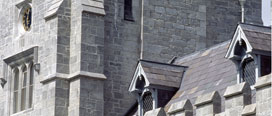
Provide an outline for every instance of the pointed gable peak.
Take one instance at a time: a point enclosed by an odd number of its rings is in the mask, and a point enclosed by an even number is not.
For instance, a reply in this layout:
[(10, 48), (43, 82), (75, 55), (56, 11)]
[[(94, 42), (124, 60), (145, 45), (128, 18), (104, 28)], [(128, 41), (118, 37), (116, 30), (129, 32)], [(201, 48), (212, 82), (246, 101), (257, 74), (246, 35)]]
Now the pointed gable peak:
[(259, 26), (255, 25), (247, 24), (238, 24), (238, 25), (234, 34), (231, 42), (228, 49), (226, 54), (225, 57), (229, 59), (236, 59), (243, 55), (247, 53), (264, 54), (268, 54), (265, 52), (270, 52), (271, 50), (270, 45), (271, 47), (271, 35), (270, 28), (268, 27)]

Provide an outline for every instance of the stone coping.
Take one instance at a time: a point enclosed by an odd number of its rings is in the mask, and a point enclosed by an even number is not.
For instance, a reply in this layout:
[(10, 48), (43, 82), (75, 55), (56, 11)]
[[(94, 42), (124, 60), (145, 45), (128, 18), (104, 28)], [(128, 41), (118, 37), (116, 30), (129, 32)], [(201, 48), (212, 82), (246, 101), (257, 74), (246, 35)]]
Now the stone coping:
[(56, 73), (52, 75), (51, 75), (46, 79), (41, 81), (41, 83), (46, 83), (56, 79), (62, 79), (70, 81), (71, 80), (75, 79), (79, 77), (85, 77), (97, 79), (106, 80), (107, 78), (104, 74), (98, 73), (89, 72), (83, 71), (78, 71), (78, 72), (71, 74)]
[(221, 97), (220, 96), (218, 92), (217, 91), (213, 91), (213, 92), (202, 95), (197, 97), (196, 101), (195, 102), (195, 106), (199, 107), (197, 106), (199, 106), (213, 102), (216, 100), (219, 100), (220, 103), (220, 99), (217, 99)]
[(31, 46), (31, 47), (24, 49), (23, 49), (19, 51), (14, 54), (8, 56), (4, 58), (3, 57), (4, 62), (8, 64), (17, 60), (21, 59), (25, 57), (27, 57), (35, 53), (35, 48), (37, 52), (38, 46)]
[[(82, 11), (89, 12), (101, 15), (105, 15), (106, 14), (104, 8), (103, 0), (82, 0), (81, 3), (81, 7)], [(51, 1), (52, 5), (48, 8), (44, 16), (44, 19), (49, 19), (49, 18), (58, 14), (59, 9), (62, 5), (64, 0), (55, 0)]]
[(255, 89), (261, 88), (265, 86), (269, 86), (270, 85), (271, 87), (271, 81), (272, 77), (271, 79), (271, 74), (267, 75), (264, 76), (260, 77), (259, 77), (254, 87), (257, 88)]
[(242, 83), (231, 86), (227, 87), (227, 88), (224, 94), (224, 97), (227, 97), (225, 98), (237, 95), (242, 94), (246, 89), (251, 90), (249, 84), (244, 82)]
[(16, 4), (15, 2), (16, 7), (20, 8), (22, 6), (24, 5), (22, 4), (31, 3), (31, 0), (17, 0)]
[(145, 113), (144, 116), (166, 116), (166, 114), (163, 108), (156, 108), (158, 109), (151, 110)]
[(170, 105), (170, 107), (167, 113), (170, 114), (171, 114), (182, 111), (187, 110), (192, 110), (193, 108), (191, 103), (189, 99), (185, 99), (187, 100), (181, 100), (183, 101), (176, 102)]
[(226, 116), (226, 113), (224, 112), (220, 112), (222, 113), (215, 114), (214, 116)]
[(61, 6), (63, 2), (63, 0), (54, 0), (50, 2), (52, 3), (50, 4), (52, 4), (46, 12), (44, 16), (45, 19), (47, 19), (55, 15), (56, 15), (59, 10), (59, 9)]
[(81, 6), (83, 11), (89, 12), (101, 15), (105, 15), (106, 14), (104, 8), (103, 0), (82, 0), (82, 4)]
[(244, 116), (251, 115), (256, 113), (256, 104), (249, 104), (251, 105), (246, 105), (243, 110), (242, 112), (242, 116)]

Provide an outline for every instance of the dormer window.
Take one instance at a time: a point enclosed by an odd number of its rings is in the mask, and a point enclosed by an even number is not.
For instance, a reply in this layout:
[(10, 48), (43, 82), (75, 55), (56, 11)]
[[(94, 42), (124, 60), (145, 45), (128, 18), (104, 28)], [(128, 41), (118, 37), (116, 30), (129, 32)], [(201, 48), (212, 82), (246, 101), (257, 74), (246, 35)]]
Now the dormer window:
[(174, 65), (155, 62), (143, 60), (140, 60), (134, 74), (133, 79), (130, 85), (129, 90), (130, 92), (134, 94), (137, 99), (138, 105), (137, 109), (133, 109), (133, 111), (137, 111), (138, 116), (144, 116), (144, 114), (148, 111), (155, 109), (159, 107), (164, 107), (176, 92), (180, 85), (182, 76), (184, 71), (185, 71), (185, 67), (181, 66)]
[(262, 76), (271, 73), (271, 53), (270, 55), (271, 49), (271, 45), (270, 40), (271, 42), (270, 33), (270, 29), (266, 27), (257, 26), (244, 24), (239, 24), (234, 35), (229, 47), (229, 48), (225, 57), (229, 59), (235, 63), (236, 64), (237, 72), (237, 83), (246, 82), (250, 85), (254, 85), (257, 79)]

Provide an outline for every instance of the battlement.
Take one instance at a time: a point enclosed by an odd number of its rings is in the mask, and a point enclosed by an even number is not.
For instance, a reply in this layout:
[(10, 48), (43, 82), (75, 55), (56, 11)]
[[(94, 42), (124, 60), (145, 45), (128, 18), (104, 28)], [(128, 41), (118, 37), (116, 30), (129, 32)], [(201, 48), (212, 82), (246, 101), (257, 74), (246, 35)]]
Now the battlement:
[[(197, 98), (194, 104), (191, 104), (190, 99), (185, 99), (170, 105), (170, 107), (167, 111), (166, 108), (162, 111), (162, 108), (159, 108), (152, 111), (147, 112), (144, 116), (178, 116), (194, 116), (192, 115), (199, 116), (267, 116), (271, 114), (271, 74), (264, 76), (259, 78), (257, 82), (255, 83), (254, 87), (256, 90), (256, 103), (251, 103), (252, 99), (251, 93), (253, 89), (246, 83), (242, 83), (230, 86), (226, 90), (223, 96), (218, 93), (220, 92), (215, 91), (197, 97)], [(221, 99), (225, 99), (224, 111), (220, 111), (222, 106), (221, 103)], [(161, 113), (156, 113), (159, 111)]]

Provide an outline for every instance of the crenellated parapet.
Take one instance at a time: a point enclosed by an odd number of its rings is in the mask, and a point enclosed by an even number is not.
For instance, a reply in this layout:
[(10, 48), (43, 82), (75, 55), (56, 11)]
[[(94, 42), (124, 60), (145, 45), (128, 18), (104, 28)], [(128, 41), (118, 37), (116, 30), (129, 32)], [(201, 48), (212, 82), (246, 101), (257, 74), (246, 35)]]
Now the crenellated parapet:
[(265, 116), (272, 113), (271, 110), (271, 100), (272, 102), (271, 93), (271, 74), (269, 75), (267, 75), (261, 78), (259, 78), (259, 79), (256, 83), (254, 87), (256, 88), (256, 115), (259, 116)]
[[(190, 99), (181, 100), (170, 105), (169, 108), (162, 111), (162, 108), (156, 109), (162, 113), (163, 112), (167, 114), (167, 116), (267, 116), (271, 114), (271, 74), (259, 78), (254, 86), (255, 87), (251, 86), (247, 83), (242, 83), (230, 86), (226, 88), (224, 95), (220, 95), (218, 91), (214, 91), (210, 93), (204, 94), (197, 97), (193, 105), (192, 104)], [(256, 90), (256, 103), (252, 103), (252, 97), (251, 92), (254, 91), (254, 87)], [(153, 111), (149, 111), (147, 116), (161, 116)], [(224, 100), (224, 106), (220, 103)], [(221, 111), (222, 107), (225, 110)]]
[(249, 85), (250, 84), (243, 82), (245, 83), (242, 83), (227, 87), (227, 88), (224, 94), (225, 100), (225, 112), (227, 116), (236, 116), (241, 115), (243, 109), (245, 105), (247, 105), (251, 103), (251, 89)]
[(196, 116), (200, 116), (213, 115), (216, 113), (219, 113), (221, 110), (221, 98), (218, 92), (216, 91), (213, 92), (199, 96), (199, 98), (198, 96), (195, 103), (196, 109)]
[(171, 116), (181, 115), (184, 116), (192, 116), (193, 114), (193, 108), (192, 104), (189, 99), (185, 99), (187, 100), (183, 100), (179, 102), (177, 102), (171, 105), (167, 113)]

